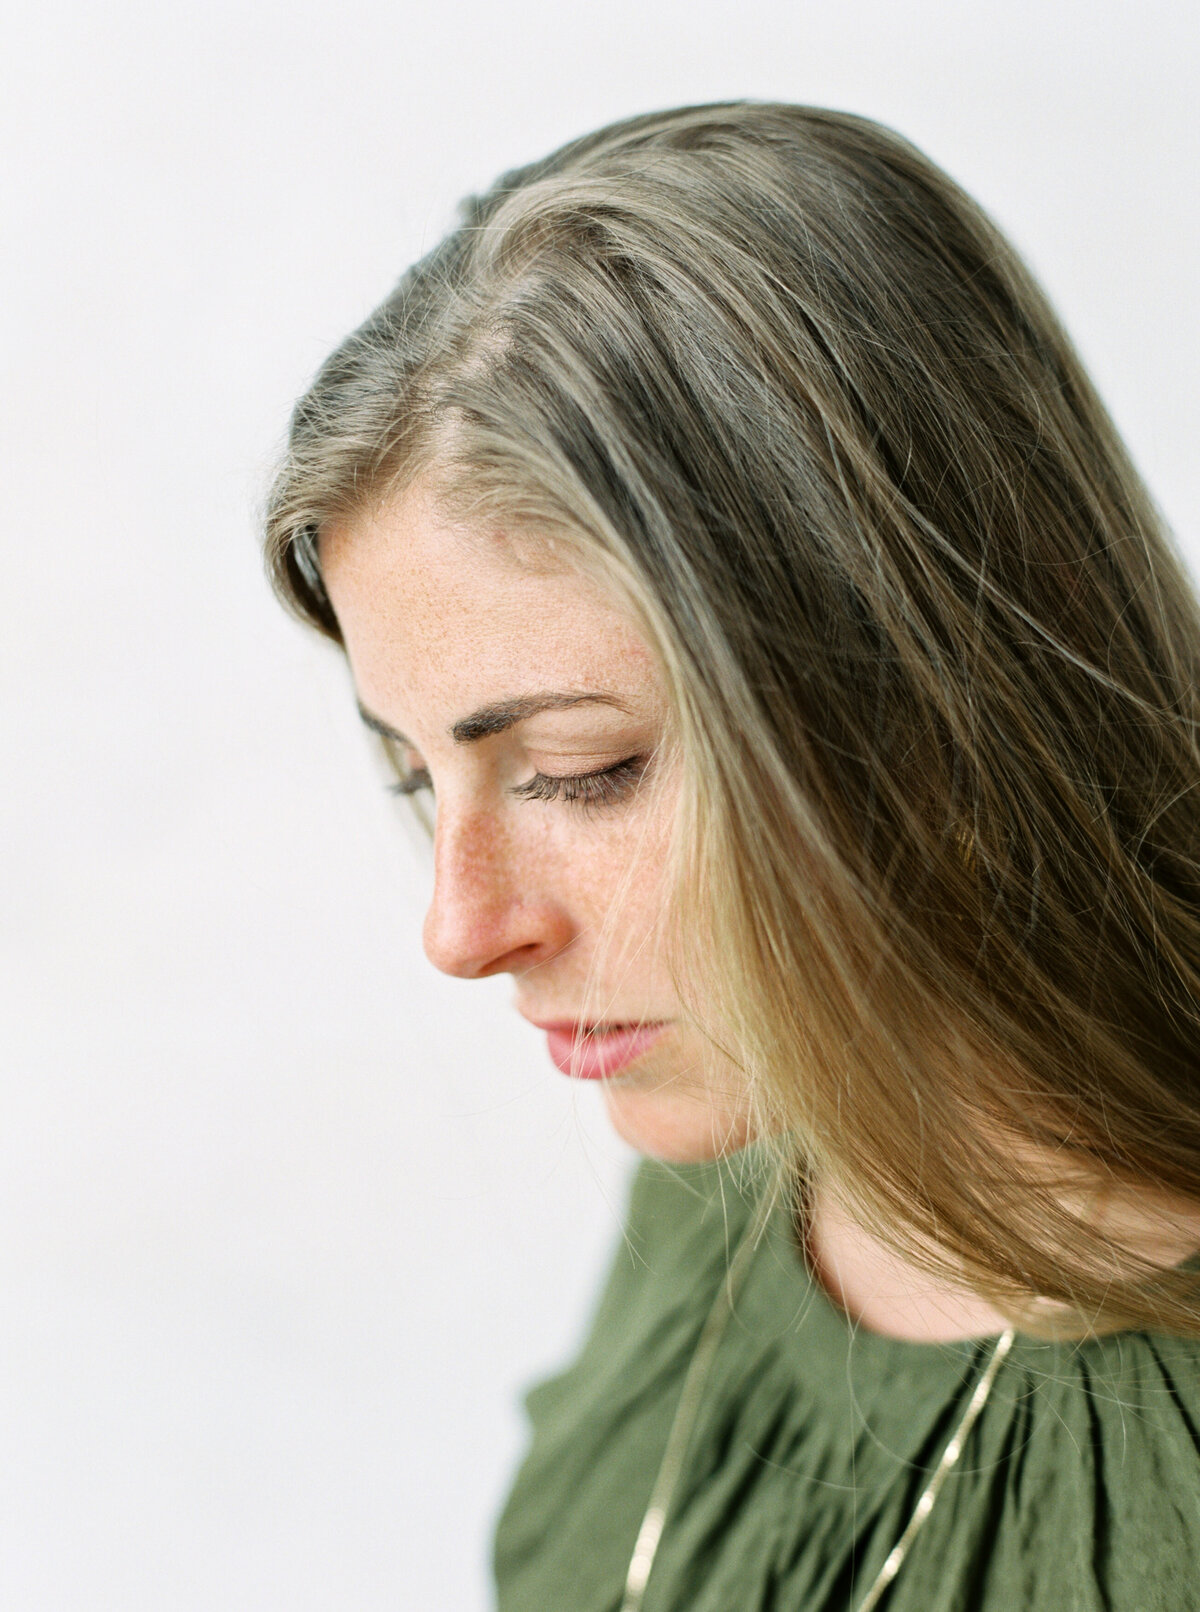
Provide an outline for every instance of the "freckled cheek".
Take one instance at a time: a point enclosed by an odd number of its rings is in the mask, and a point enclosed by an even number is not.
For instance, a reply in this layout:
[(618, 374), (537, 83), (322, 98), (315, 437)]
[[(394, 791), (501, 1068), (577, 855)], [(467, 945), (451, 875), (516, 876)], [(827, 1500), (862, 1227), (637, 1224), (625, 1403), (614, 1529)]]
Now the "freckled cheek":
[(666, 906), (666, 871), (660, 859), (658, 866), (648, 859), (632, 859), (627, 844), (613, 848), (577, 847), (558, 865), (556, 882), (560, 896), (579, 924), (596, 933), (604, 932), (616, 955), (638, 955), (647, 972), (652, 971), (663, 935)]
[(625, 922), (628, 901), (623, 901), (618, 871), (610, 868), (599, 858), (587, 855), (585, 850), (572, 849), (557, 860), (552, 874), (554, 894), (580, 921), (591, 927), (609, 918)]

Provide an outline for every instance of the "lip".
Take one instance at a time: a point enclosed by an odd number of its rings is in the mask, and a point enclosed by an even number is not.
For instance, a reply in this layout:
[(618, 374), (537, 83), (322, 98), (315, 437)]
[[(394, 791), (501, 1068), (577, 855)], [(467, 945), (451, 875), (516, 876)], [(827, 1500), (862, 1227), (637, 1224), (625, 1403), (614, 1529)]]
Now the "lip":
[(551, 1059), (564, 1074), (576, 1079), (599, 1080), (612, 1078), (644, 1054), (669, 1027), (668, 1021), (615, 1024), (605, 1029), (572, 1021), (546, 1022), (530, 1021), (545, 1032)]

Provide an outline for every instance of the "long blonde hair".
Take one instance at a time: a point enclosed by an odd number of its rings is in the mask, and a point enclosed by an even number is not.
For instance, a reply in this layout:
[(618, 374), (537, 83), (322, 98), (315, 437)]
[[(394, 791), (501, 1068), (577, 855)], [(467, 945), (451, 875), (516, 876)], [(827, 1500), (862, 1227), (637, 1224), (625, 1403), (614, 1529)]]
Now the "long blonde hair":
[(807, 107), (737, 102), (642, 115), (576, 141), (465, 203), (462, 222), (331, 356), (294, 412), (288, 453), (269, 502), (266, 547), (272, 581), (291, 609), (337, 640), (317, 555), (321, 529), (427, 472), (472, 517), (553, 534), (621, 590), (659, 656), (684, 760), (673, 955), (691, 1009), (741, 1067), (758, 1119), (788, 1169), (831, 1171), (868, 1225), (932, 1269), (958, 1268), (1013, 1315), (1031, 1293), (1055, 1306), (1065, 1332), (1152, 1325), (1200, 1336), (1200, 1277), (1133, 1258), (1067, 1188), (1084, 1180), (1200, 1205), (1200, 750), (1197, 743), (1200, 606), (1177, 553), (1048, 301), (994, 225), (950, 179), (902, 138), (866, 119)]

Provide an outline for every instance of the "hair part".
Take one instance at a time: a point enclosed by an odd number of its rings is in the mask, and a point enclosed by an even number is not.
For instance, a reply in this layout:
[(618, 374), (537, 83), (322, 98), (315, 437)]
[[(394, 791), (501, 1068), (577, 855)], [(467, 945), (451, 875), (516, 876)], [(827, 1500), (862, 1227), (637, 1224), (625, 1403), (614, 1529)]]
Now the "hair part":
[(1183, 564), (1051, 307), (1008, 243), (967, 195), (903, 138), (865, 119), (815, 108), (742, 102), (680, 109), (618, 122), (500, 180), (327, 362), (298, 407), (266, 519), (269, 574), (283, 602), (332, 639), (340, 633), (320, 578), (319, 533), (426, 476), (463, 519), (554, 536), (558, 550), (606, 579), (634, 612), (661, 664), (684, 762), (671, 956), (689, 1010), (743, 1071), (761, 1134), (775, 1138), (784, 1175), (829, 1170), (870, 1229), (932, 1269), (953, 1269), (1032, 1329), (1078, 1333), (1144, 1325), (1200, 1336), (1200, 1276), (1138, 1259), (1079, 1196), (1080, 1180), (1200, 1206), (1200, 818), (1196, 810), (1200, 608)]

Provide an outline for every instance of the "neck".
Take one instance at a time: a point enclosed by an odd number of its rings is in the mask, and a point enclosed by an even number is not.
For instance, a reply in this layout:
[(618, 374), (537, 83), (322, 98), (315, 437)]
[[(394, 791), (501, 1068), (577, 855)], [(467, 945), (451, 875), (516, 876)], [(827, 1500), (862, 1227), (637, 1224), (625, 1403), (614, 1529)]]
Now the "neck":
[[(931, 1276), (876, 1239), (852, 1218), (833, 1189), (814, 1181), (808, 1194), (806, 1217), (798, 1233), (812, 1275), (849, 1318), (867, 1330), (898, 1339), (917, 1342), (950, 1342), (1000, 1334), (1010, 1325), (1008, 1319), (966, 1284)], [(1160, 1195), (1131, 1193), (1095, 1195), (1096, 1219), (1130, 1254), (1168, 1267), (1179, 1263), (1200, 1249), (1200, 1216), (1194, 1204), (1169, 1203)]]
[(859, 1326), (888, 1337), (917, 1342), (948, 1342), (1002, 1333), (1009, 1324), (1006, 1318), (968, 1288), (937, 1280), (902, 1259), (858, 1225), (829, 1190), (813, 1189), (803, 1236), (810, 1271), (832, 1300)]

